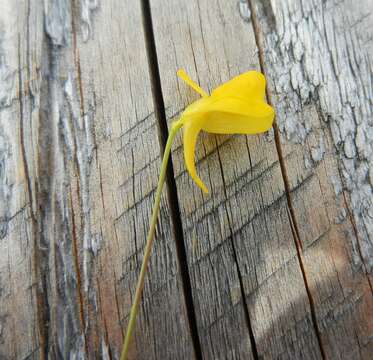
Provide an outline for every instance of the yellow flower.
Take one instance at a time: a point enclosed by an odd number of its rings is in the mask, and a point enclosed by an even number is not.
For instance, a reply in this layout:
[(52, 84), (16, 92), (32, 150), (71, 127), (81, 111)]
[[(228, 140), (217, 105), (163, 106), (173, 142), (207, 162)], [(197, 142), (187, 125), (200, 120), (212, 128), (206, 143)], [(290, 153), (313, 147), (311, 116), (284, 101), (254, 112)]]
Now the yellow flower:
[(219, 134), (252, 134), (264, 132), (271, 127), (274, 117), (274, 110), (264, 101), (265, 95), (265, 78), (260, 72), (251, 71), (236, 77), (215, 89), (210, 96), (186, 75), (184, 70), (179, 70), (178, 75), (203, 97), (186, 108), (179, 120), (173, 123), (167, 140), (160, 171), (159, 179), (154, 202), (154, 206), (145, 248), (142, 264), (131, 311), (126, 334), (124, 341), (120, 360), (126, 360), (129, 350), (130, 343), (135, 326), (138, 311), (144, 285), (144, 281), (151, 252), (161, 200), (161, 195), (167, 172), (167, 166), (173, 141), (179, 129), (184, 126), (184, 155), (187, 169), (195, 182), (204, 192), (209, 192), (195, 171), (195, 145), (198, 134), (201, 130)]
[(203, 97), (189, 105), (181, 115), (180, 119), (173, 126), (184, 127), (184, 156), (187, 170), (192, 178), (199, 187), (206, 193), (209, 191), (197, 174), (195, 166), (195, 146), (198, 134), (202, 130), (212, 133), (221, 134), (253, 134), (265, 132), (271, 128), (275, 114), (273, 108), (265, 102), (265, 78), (262, 73), (255, 71), (249, 71), (234, 78), (213, 90), (210, 96), (193, 81), (188, 76), (184, 70), (178, 70), (177, 75)]

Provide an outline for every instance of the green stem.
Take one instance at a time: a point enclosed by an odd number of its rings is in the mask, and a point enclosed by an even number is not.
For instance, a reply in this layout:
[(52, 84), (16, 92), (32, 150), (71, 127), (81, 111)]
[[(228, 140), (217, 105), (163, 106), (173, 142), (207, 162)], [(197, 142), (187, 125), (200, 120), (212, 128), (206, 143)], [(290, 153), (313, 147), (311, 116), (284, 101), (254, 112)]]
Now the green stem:
[(168, 162), (171, 150), (171, 147), (178, 130), (182, 127), (181, 121), (173, 122), (167, 141), (162, 162), (160, 174), (158, 183), (150, 226), (147, 238), (143, 260), (137, 285), (135, 296), (131, 310), (127, 331), (124, 340), (124, 342), (120, 360), (126, 360), (127, 358), (130, 343), (136, 323), (136, 319), (141, 298), (144, 286), (144, 281), (147, 270), (147, 266), (150, 258), (154, 236), (159, 210), (162, 191), (165, 180), (167, 167)]

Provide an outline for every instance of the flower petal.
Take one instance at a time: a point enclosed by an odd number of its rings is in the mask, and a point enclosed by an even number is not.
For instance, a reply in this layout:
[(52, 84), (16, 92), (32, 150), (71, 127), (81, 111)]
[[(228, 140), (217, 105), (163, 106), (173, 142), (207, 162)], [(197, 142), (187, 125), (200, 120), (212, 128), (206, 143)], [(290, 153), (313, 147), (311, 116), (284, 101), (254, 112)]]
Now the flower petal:
[(233, 78), (227, 82), (221, 85), (212, 91), (211, 97), (221, 98), (222, 97), (237, 97), (244, 98), (248, 100), (252, 100), (257, 99), (263, 101), (265, 96), (265, 86), (266, 84), (264, 75), (262, 73), (255, 71), (249, 71)]
[(206, 119), (202, 128), (205, 131), (213, 133), (226, 134), (253, 134), (265, 132), (271, 128), (274, 117), (274, 109), (263, 101), (247, 101), (237, 98), (222, 98), (208, 105), (209, 106), (205, 110), (204, 116)]
[(185, 121), (183, 129), (184, 131), (184, 139), (183, 137), (184, 145), (184, 156), (187, 170), (192, 178), (199, 187), (206, 193), (208, 193), (208, 189), (202, 181), (197, 174), (195, 166), (195, 147), (198, 135), (201, 129), (201, 119), (194, 119), (191, 121)]

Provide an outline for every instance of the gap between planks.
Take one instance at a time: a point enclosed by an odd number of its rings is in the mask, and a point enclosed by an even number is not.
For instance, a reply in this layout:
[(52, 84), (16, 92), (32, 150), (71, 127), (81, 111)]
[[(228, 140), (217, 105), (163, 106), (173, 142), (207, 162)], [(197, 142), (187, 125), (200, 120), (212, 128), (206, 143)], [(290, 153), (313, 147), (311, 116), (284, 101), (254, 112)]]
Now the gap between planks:
[[(167, 197), (169, 202), (172, 227), (174, 234), (177, 256), (179, 266), (183, 289), (184, 298), (195, 356), (198, 360), (202, 359), (202, 352), (194, 305), (185, 246), (180, 212), (175, 181), (172, 161), (172, 157), (170, 157), (167, 168), (166, 179)], [(162, 156), (163, 155), (168, 136), (168, 130), (165, 110), (157, 58), (152, 21), (150, 5), (148, 0), (141, 0), (142, 19), (143, 23), (145, 41), (153, 99), (158, 136)]]

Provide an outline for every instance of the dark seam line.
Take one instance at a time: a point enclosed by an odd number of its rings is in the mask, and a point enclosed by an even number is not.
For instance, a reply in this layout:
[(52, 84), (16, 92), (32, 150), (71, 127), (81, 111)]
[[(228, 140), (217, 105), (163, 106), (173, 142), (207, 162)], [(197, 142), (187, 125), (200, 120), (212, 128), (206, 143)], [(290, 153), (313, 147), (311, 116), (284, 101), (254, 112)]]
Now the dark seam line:
[[(70, 205), (71, 209), (72, 231), (72, 253), (75, 266), (75, 271), (77, 282), (77, 293), (79, 308), (79, 314), (84, 341), (84, 348), (87, 355), (89, 354), (86, 330), (86, 322), (85, 317), (86, 313), (84, 296), (82, 290), (81, 271), (80, 267), (77, 235), (76, 231), (75, 214), (71, 197)], [(72, 35), (73, 55), (76, 72), (76, 76), (78, 80), (79, 97), (81, 117), (83, 118), (84, 114), (84, 101), (81, 74), (80, 62), (78, 53), (76, 28), (74, 19), (76, 15), (75, 6), (75, 0), (71, 0), (70, 7), (71, 5), (71, 23)], [(74, 145), (76, 149), (76, 144), (74, 139)], [(78, 163), (77, 158), (75, 160), (77, 165)], [(100, 186), (102, 186), (102, 182), (100, 182)]]
[[(322, 359), (326, 359), (325, 351), (322, 343), (321, 334), (317, 320), (314, 302), (308, 281), (305, 268), (302, 257), (302, 247), (297, 223), (291, 197), (290, 186), (285, 163), (283, 156), (280, 138), (280, 134), (276, 122), (274, 122), (273, 126), (276, 148), (278, 154), (282, 176), (289, 210), (289, 218), (292, 232), (297, 254), (298, 260), (304, 283), (309, 302), (311, 317)], [(253, 28), (256, 45), (258, 49), (258, 54), (260, 69), (265, 76), (264, 58), (263, 49), (260, 43), (259, 36), (260, 31), (257, 17), (251, 0), (247, 0), (251, 14), (251, 17)], [(272, 106), (272, 101), (267, 84), (266, 89), (266, 96), (268, 104)]]
[[(166, 182), (168, 201), (170, 209), (172, 228), (175, 240), (176, 249), (183, 289), (185, 303), (188, 319), (189, 327), (196, 359), (202, 359), (202, 353), (194, 305), (186, 252), (179, 205), (177, 195), (177, 191), (171, 156), (167, 168)], [(151, 82), (153, 99), (155, 110), (155, 115), (158, 125), (158, 136), (162, 154), (163, 154), (167, 140), (168, 134), (168, 130), (160, 77), (153, 28), (150, 5), (148, 0), (141, 0), (141, 5), (145, 42)]]
[(75, 212), (73, 207), (71, 189), (70, 192), (70, 196), (71, 218), (71, 226), (72, 242), (72, 246), (73, 262), (75, 267), (76, 283), (77, 296), (79, 307), (79, 316), (82, 328), (85, 346), (86, 355), (88, 353), (88, 349), (86, 336), (85, 332), (86, 324), (84, 316), (84, 302), (81, 283), (82, 284), (81, 278), (79, 257), (78, 242), (78, 238), (76, 230), (75, 216)]
[[(259, 359), (257, 347), (255, 340), (253, 329), (247, 302), (246, 299), (242, 276), (239, 264), (238, 259), (236, 248), (234, 243), (233, 230), (231, 224), (230, 216), (229, 215), (227, 205), (228, 205), (226, 202), (225, 211), (228, 219), (228, 223), (230, 234), (229, 238), (231, 247), (232, 247), (233, 257), (236, 267), (239, 282), (242, 301), (245, 318), (246, 324), (248, 330), (252, 353), (255, 360)], [(222, 177), (224, 193), (226, 200), (227, 198), (227, 194), (223, 168), (219, 151), (218, 147), (217, 150), (219, 165)]]

